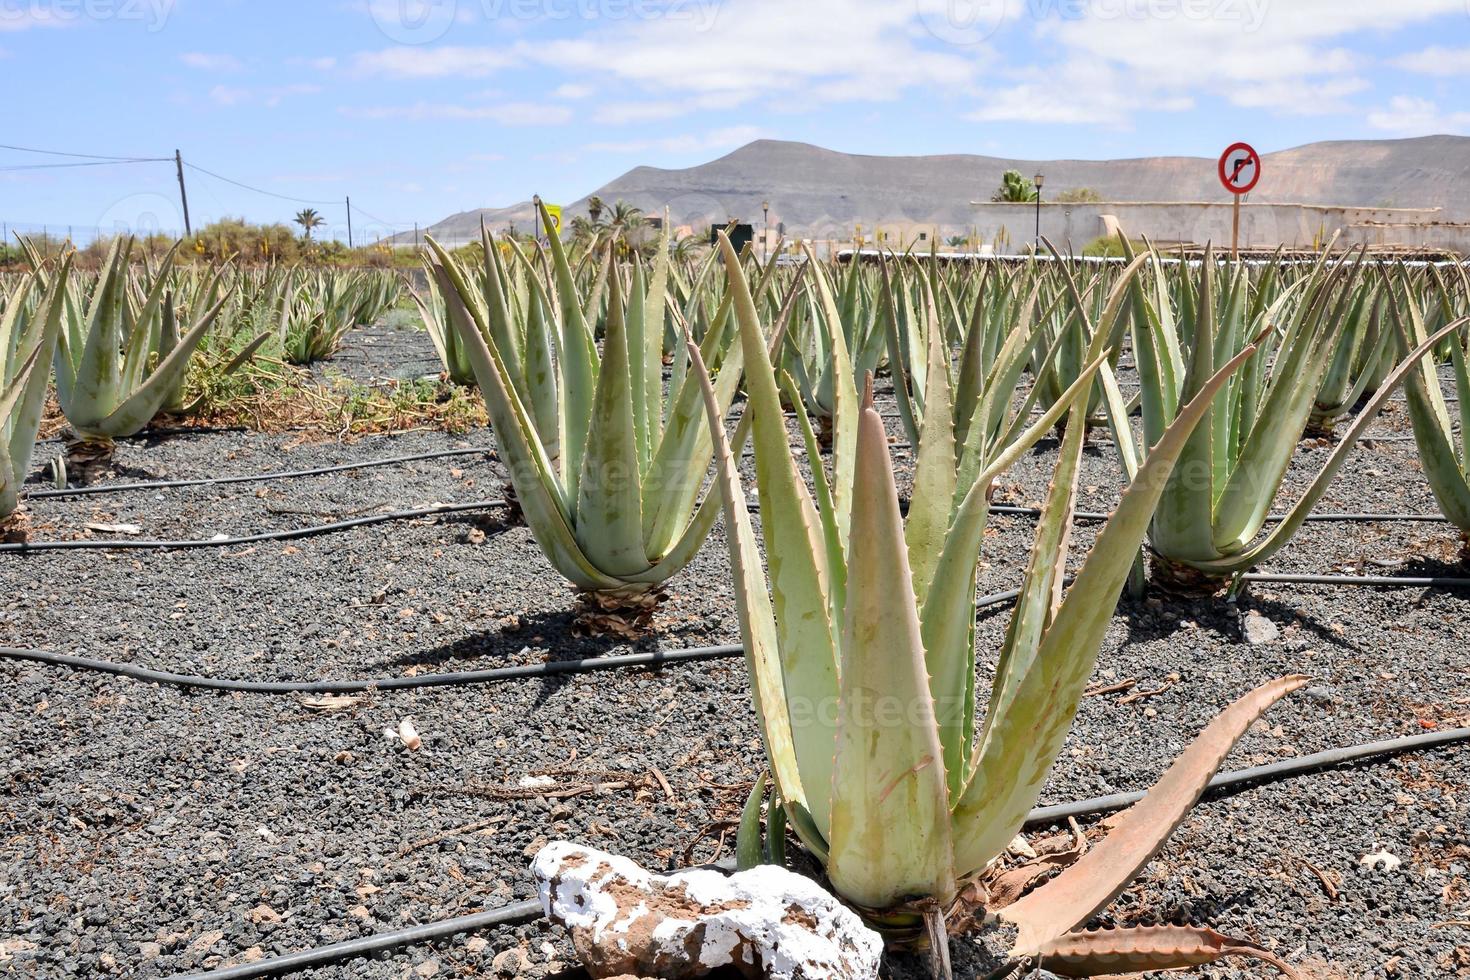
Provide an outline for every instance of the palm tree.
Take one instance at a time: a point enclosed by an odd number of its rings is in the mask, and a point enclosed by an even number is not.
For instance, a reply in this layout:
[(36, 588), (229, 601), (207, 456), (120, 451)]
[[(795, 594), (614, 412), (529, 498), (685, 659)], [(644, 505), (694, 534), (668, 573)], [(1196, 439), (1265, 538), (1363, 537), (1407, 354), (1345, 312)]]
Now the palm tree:
[(992, 197), (992, 202), (1005, 203), (1027, 203), (1035, 201), (1037, 197), (1037, 191), (1033, 184), (1029, 181), (1018, 170), (1009, 170), (1004, 173), (1000, 187)]
[(629, 234), (644, 225), (647, 219), (642, 210), (621, 200), (615, 203), (607, 221), (607, 226), (612, 232), (615, 238), (626, 239)]
[(961, 248), (967, 246), (969, 240), (964, 236), (955, 235), (950, 237), (946, 240), (946, 244), (952, 248)]
[(600, 230), (600, 226), (592, 220), (584, 216), (574, 216), (569, 223), (569, 230), (573, 243), (585, 244), (595, 239)]
[(692, 234), (683, 236), (672, 242), (671, 247), (671, 257), (678, 261), (688, 261), (695, 258), (702, 243), (698, 237)]
[(588, 198), (587, 204), (591, 222), (594, 226), (600, 225), (602, 213), (604, 209), (604, 203), (599, 196), (593, 195)]
[(311, 237), (312, 230), (325, 224), (324, 220), (315, 209), (307, 208), (298, 212), (293, 221), (304, 228), (304, 238), (309, 241)]

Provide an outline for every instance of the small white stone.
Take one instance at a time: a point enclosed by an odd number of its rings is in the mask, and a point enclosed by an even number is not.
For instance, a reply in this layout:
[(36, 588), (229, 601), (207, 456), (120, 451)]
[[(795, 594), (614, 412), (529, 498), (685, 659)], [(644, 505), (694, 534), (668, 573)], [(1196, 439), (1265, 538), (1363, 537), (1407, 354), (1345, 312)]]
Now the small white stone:
[[(538, 851), (531, 866), (546, 915), (568, 928), (579, 956), (593, 976), (636, 975), (697, 976), (738, 963), (769, 980), (811, 980), (840, 977), (850, 980), (872, 980), (877, 977), (883, 942), (859, 917), (810, 879), (769, 864), (731, 876), (697, 868), (664, 876), (645, 871), (627, 859), (566, 842), (555, 842)], [(699, 941), (697, 949), (685, 948), (691, 938)]]
[(1402, 860), (1385, 849), (1361, 857), (1359, 862), (1361, 866), (1371, 869), (1381, 869), (1388, 872), (1394, 872), (1401, 866)]
[(1271, 621), (1258, 613), (1253, 611), (1246, 616), (1244, 624), (1244, 630), (1246, 641), (1251, 645), (1261, 645), (1273, 642), (1279, 638), (1280, 634), (1279, 628)]

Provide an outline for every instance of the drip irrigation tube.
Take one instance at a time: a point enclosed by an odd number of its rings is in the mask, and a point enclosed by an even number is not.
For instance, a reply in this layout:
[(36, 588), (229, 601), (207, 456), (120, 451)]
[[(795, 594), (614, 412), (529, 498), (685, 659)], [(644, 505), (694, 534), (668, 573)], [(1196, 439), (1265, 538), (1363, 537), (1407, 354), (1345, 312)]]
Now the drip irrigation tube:
[[(353, 958), (498, 926), (526, 924), (544, 916), (539, 901), (526, 901), (489, 911), (363, 938), (250, 963), (179, 977), (175, 980), (248, 980), (304, 970)], [(1334, 766), (1434, 748), (1470, 739), (1470, 727), (1375, 742), (1336, 749), (1282, 762), (1219, 774), (1208, 785), (1206, 793), (1235, 788), (1247, 784), (1285, 779)], [(1032, 809), (1025, 820), (1028, 828), (1051, 825), (1067, 819), (1098, 815), (1122, 809), (1145, 796), (1143, 792), (1133, 792)]]
[(21, 648), (0, 647), (0, 659), (28, 661), (116, 675), (139, 681), (192, 689), (269, 694), (342, 694), (375, 691), (394, 691), (494, 683), (502, 681), (626, 668), (650, 667), (744, 656), (743, 646), (699, 648), (549, 662), (478, 671), (383, 678), (370, 680), (259, 682), (180, 674), (114, 662)]
[(32, 491), (24, 496), (26, 500), (80, 497), (119, 492), (155, 490), (202, 486), (265, 482), (308, 477), (355, 470), (390, 466), (419, 461), (474, 455), (491, 455), (493, 449), (474, 449), (452, 450), (370, 460), (357, 463), (340, 464), (310, 469), (221, 477), (103, 485), (73, 488)]
[(1470, 578), (1446, 577), (1414, 577), (1289, 574), (1252, 573), (1241, 576), (1242, 581), (1265, 584), (1332, 585), (1370, 587), (1448, 588), (1461, 589), (1470, 588)]
[[(739, 644), (557, 661), (470, 672), (435, 674), (365, 680), (259, 682), (174, 673), (116, 662), (26, 648), (0, 647), (0, 659), (32, 662), (109, 674), (144, 682), (194, 689), (267, 694), (325, 694), (407, 690), (440, 687), (479, 685), (511, 680), (629, 668), (649, 667), (743, 657), (745, 649)], [(1020, 590), (1011, 590), (977, 599), (976, 612), (1017, 599)]]
[(384, 933), (217, 970), (178, 976), (174, 980), (245, 980), (297, 972), (375, 953), (442, 939), (461, 934), (499, 926), (523, 924), (541, 918), (543, 914), (539, 900), (513, 904), (497, 909), (388, 933)]
[[(1304, 522), (1404, 522), (1447, 523), (1447, 519), (1441, 514), (1397, 513), (1376, 514), (1372, 513), (1322, 513), (1308, 515)], [(1038, 508), (1007, 505), (992, 505), (989, 511), (994, 514), (1035, 517), (1041, 515)], [(1102, 521), (1110, 519), (1112, 514), (1080, 511), (1073, 514), (1074, 521)], [(1280, 523), (1286, 519), (1286, 515), (1274, 514), (1266, 518), (1266, 523)]]
[[(104, 673), (140, 681), (191, 689), (270, 694), (323, 694), (405, 690), (486, 684), (511, 680), (629, 668), (650, 667), (742, 657), (745, 651), (739, 644), (548, 662), (479, 671), (395, 677), (368, 680), (259, 682), (183, 674), (102, 660), (27, 648), (0, 647), (0, 659), (32, 662)], [(977, 609), (1013, 600), (1017, 593), (1007, 592), (979, 600)]]
[(228, 547), (271, 541), (297, 540), (353, 528), (396, 521), (500, 507), (505, 506), (505, 501), (496, 499), (464, 504), (446, 505), (365, 516), (322, 525), (236, 537), (222, 537), (188, 540), (135, 540), (121, 539), (24, 542), (0, 544), (0, 552), (25, 553), (64, 550), (177, 550)]
[[(1207, 785), (1206, 794), (1251, 783), (1273, 781), (1323, 769), (1336, 765), (1447, 745), (1470, 740), (1470, 728), (1459, 728), (1379, 741), (1330, 750), (1279, 762), (1216, 775)], [(1075, 818), (1120, 810), (1144, 798), (1145, 792), (1136, 791), (1111, 795), (1078, 802), (1039, 807), (1031, 811), (1027, 819), (1027, 826), (1052, 824)]]

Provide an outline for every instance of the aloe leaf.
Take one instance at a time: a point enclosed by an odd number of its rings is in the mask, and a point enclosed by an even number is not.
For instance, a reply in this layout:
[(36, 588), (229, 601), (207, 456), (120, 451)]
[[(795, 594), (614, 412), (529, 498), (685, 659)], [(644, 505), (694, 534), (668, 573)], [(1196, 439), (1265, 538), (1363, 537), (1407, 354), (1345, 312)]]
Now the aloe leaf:
[(612, 576), (634, 575), (648, 568), (649, 562), (642, 545), (642, 482), (625, 316), (621, 289), (614, 285), (610, 293), (610, 306), (602, 360), (580, 480), (575, 533), (583, 552), (597, 567)]
[[(776, 624), (745, 495), (725, 433), (723, 413), (718, 404), (708, 370), (693, 337), (685, 337), (694, 375), (703, 391), (707, 422), (713, 435), (717, 485), (724, 510), (727, 544), (734, 583), (734, 590), (756, 715), (759, 721), (771, 773), (793, 826), (804, 844), (824, 860), (828, 852), (826, 839), (818, 829), (806, 796), (803, 770), (798, 761), (797, 738), (787, 706), (787, 693)], [(829, 789), (823, 796), (824, 816)], [(725, 253), (733, 258), (733, 250), (726, 246)], [(731, 278), (738, 270), (738, 258)]]
[(739, 873), (761, 865), (763, 853), (761, 834), (761, 813), (769, 778), (769, 771), (763, 771), (752, 787), (742, 812), (737, 833), (736, 852), (736, 869)]
[(818, 513), (792, 456), (775, 377), (747, 281), (737, 253), (723, 236), (719, 246), (725, 261), (746, 367), (745, 377), (754, 428), (755, 464), (772, 592), (786, 686), (785, 700), (808, 716), (792, 723), (806, 796), (819, 831), (827, 835), (835, 727), (819, 708), (833, 703), (837, 695), (837, 640), (831, 619), (826, 553)]
[(957, 485), (956, 458), (952, 397), (948, 364), (948, 353), (938, 329), (928, 331), (928, 386), (921, 437), (918, 443), (913, 487), (905, 530), (915, 598), (922, 605), (940, 559), (947, 534)]
[(1191, 811), (1237, 741), (1256, 720), (1282, 698), (1309, 683), (1306, 676), (1288, 676), (1260, 686), (1220, 713), (1148, 792), (1145, 798), (1116, 818), (1108, 836), (1057, 877), (1001, 912), (1004, 918), (1020, 927), (1015, 949), (1023, 953), (1037, 953), (1047, 943), (1076, 928), (1107, 906), (1160, 850)]
[[(579, 301), (578, 289), (559, 236), (552, 235), (549, 239), (561, 324), (562, 415), (565, 427), (563, 444), (569, 493), (575, 498), (577, 493), (576, 483), (582, 468), (581, 457), (591, 423), (592, 402), (597, 385), (598, 363), (592, 333)], [(543, 203), (538, 205), (544, 227), (552, 227)]]
[(843, 630), (836, 759), (833, 771), (830, 849), (826, 870), (836, 890), (847, 899), (869, 909), (886, 909), (911, 896), (931, 896), (946, 902), (955, 891), (954, 856), (950, 837), (949, 804), (942, 750), (937, 730), (899, 507), (883, 421), (872, 406), (870, 390), (859, 421), (846, 615)]

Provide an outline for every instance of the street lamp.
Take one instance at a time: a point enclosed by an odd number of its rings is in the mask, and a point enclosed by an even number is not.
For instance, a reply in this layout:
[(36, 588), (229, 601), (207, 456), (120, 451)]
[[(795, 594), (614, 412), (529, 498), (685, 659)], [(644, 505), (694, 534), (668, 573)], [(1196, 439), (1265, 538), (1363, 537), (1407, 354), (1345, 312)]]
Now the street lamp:
[(1038, 172), (1033, 179), (1036, 192), (1035, 198), (1036, 202), (1036, 226), (1035, 247), (1038, 253), (1040, 252), (1041, 238), (1040, 231), (1041, 197), (1044, 180), (1044, 174)]
[(768, 253), (769, 243), (769, 219), (770, 203), (767, 199), (762, 205), (764, 217), (763, 245), (762, 252), (762, 262), (766, 261)]

